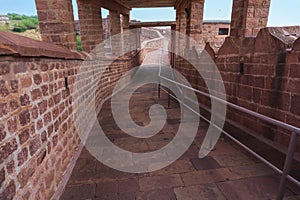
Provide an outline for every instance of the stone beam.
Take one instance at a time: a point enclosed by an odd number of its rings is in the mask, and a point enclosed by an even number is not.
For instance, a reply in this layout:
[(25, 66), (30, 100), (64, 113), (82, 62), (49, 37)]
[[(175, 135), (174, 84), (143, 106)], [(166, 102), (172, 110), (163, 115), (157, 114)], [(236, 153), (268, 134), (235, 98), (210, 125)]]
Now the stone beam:
[(165, 21), (163, 22), (136, 22), (130, 23), (130, 28), (134, 28), (149, 27), (167, 26), (172, 26), (176, 25), (176, 22), (174, 21)]
[(94, 1), (90, 0), (77, 0), (80, 26), (80, 31), (82, 46), (83, 51), (88, 52), (88, 53), (92, 50), (103, 41), (103, 31), (102, 22), (101, 9), (99, 5), (95, 5)]
[(39, 23), (42, 39), (43, 41), (50, 42), (55, 44), (64, 46), (71, 50), (77, 50), (75, 28), (73, 10), (72, 4), (72, 0), (35, 0), (38, 15)]
[(267, 25), (270, 4), (270, 0), (233, 0), (232, 16), (231, 23), (231, 32), (230, 36), (236, 38), (253, 37), (257, 36), (258, 33), (261, 28), (265, 28)]
[(120, 1), (110, 0), (101, 0), (100, 4), (102, 5), (100, 6), (108, 10), (118, 12), (121, 14), (126, 15), (130, 15), (130, 10), (131, 10), (130, 8), (125, 6), (124, 4), (120, 3)]
[(175, 3), (174, 8), (175, 6), (175, 10), (176, 9), (182, 4), (184, 0), (176, 0)]
[(131, 8), (142, 8), (159, 7), (174, 7), (175, 1), (177, 0), (121, 0), (123, 3)]

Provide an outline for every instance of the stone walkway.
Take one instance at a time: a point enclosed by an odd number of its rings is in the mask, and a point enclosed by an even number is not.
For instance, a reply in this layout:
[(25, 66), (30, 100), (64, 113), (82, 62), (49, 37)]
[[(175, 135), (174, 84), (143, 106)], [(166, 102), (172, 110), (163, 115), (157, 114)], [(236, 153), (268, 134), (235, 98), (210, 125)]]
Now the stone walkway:
[[(206, 133), (208, 125), (200, 121), (198, 132), (193, 143), (185, 153), (174, 163), (160, 170), (148, 173), (137, 174), (121, 172), (106, 166), (96, 159), (84, 148), (79, 157), (61, 199), (66, 200), (84, 200), (88, 199), (99, 200), (206, 200), (225, 199), (232, 200), (260, 200), (275, 199), (278, 191), (280, 177), (269, 168), (241, 149), (226, 137), (221, 136), (213, 151), (203, 159), (198, 159), (198, 152)], [(105, 102), (99, 115), (98, 120), (106, 136), (117, 146), (128, 151), (139, 153), (155, 151), (167, 145), (174, 137), (179, 127), (180, 121), (180, 106), (175, 100), (171, 101), (170, 107), (168, 107), (168, 97), (163, 91), (158, 99), (157, 84), (147, 84), (135, 91), (130, 100), (130, 114), (135, 123), (141, 126), (146, 126), (150, 121), (148, 114), (150, 106), (154, 104), (161, 104), (165, 109), (168, 117), (162, 130), (153, 137), (146, 139), (140, 139), (132, 137), (122, 132), (113, 119), (111, 109), (110, 100)], [(153, 51), (148, 53), (143, 65), (160, 64), (168, 64), (168, 56), (160, 51)], [(286, 190), (284, 200), (300, 200), (300, 189), (289, 183)], [(253, 148), (259, 150), (265, 157), (270, 156), (270, 160), (274, 159), (274, 151), (265, 146), (258, 145), (257, 141), (246, 139), (251, 143)], [(164, 47), (167, 48), (167, 40)]]
[[(243, 199), (248, 200), (275, 199), (277, 193), (279, 182), (279, 176), (259, 161), (245, 153), (225, 137), (221, 137), (216, 146), (216, 149), (203, 159), (198, 158), (199, 148), (205, 135), (208, 125), (200, 121), (198, 133), (194, 142), (186, 152), (175, 162), (169, 166), (155, 172), (138, 174), (121, 172), (110, 168), (98, 161), (85, 149), (83, 149), (70, 178), (64, 193), (60, 199), (73, 200), (90, 199), (107, 200), (105, 199), (118, 200), (132, 200), (136, 199), (141, 200), (147, 199), (152, 200), (171, 200), (175, 199), (180, 200), (195, 199), (233, 199), (231, 200)], [(180, 117), (178, 102), (172, 101), (169, 109), (167, 106), (167, 95), (163, 93), (160, 99), (157, 98), (157, 85), (149, 84), (138, 89), (134, 94), (130, 102), (130, 113), (134, 121), (140, 125), (147, 125), (149, 122), (148, 111), (150, 106), (154, 104), (159, 103), (164, 106), (168, 114), (168, 118), (163, 130), (156, 135), (148, 139), (140, 139), (134, 138), (122, 132), (114, 122), (110, 108), (110, 101), (105, 102), (99, 116), (99, 121), (108, 138), (115, 144), (124, 149), (135, 152), (145, 152), (157, 150), (170, 142), (177, 131)], [(290, 185), (285, 194), (285, 199), (300, 199), (299, 192), (300, 190)]]

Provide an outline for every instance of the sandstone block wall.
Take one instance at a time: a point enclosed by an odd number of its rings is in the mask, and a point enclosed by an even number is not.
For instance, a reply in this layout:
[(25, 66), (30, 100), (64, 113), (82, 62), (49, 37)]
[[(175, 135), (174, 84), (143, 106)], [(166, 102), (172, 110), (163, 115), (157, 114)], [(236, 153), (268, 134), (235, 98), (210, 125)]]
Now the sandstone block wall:
[[(295, 126), (299, 126), (300, 115), (299, 110), (300, 100), (299, 95), (300, 77), (298, 72), (300, 68), (299, 45), (300, 39), (295, 41), (294, 32), (298, 28), (288, 28), (283, 30), (282, 28), (266, 28), (261, 30), (256, 38), (247, 38), (244, 42), (243, 46), (239, 47), (235, 39), (227, 38), (224, 44), (216, 55), (209, 45), (205, 48), (215, 62), (221, 74), (226, 91), (228, 101), (262, 114), (279, 120)], [(273, 126), (246, 114), (232, 109), (228, 109), (227, 114), (227, 119), (236, 123), (246, 129), (249, 129), (274, 142), (287, 146), (289, 141), (290, 133), (280, 128)], [(202, 91), (208, 92), (204, 80), (194, 68), (182, 58), (177, 56), (175, 68), (187, 77), (194, 87)], [(211, 107), (210, 99), (199, 96), (199, 101), (207, 107)], [(195, 51), (191, 53), (196, 64), (202, 65), (199, 62), (199, 54)], [(209, 80), (214, 80), (213, 71), (205, 71)], [(291, 36), (287, 36), (284, 32), (290, 30)], [(215, 87), (218, 87), (219, 82), (215, 82)]]
[(206, 43), (210, 43), (211, 47), (216, 51), (220, 50), (219, 49), (223, 44), (225, 40), (225, 38), (229, 36), (230, 32), (229, 33), (228, 35), (219, 35), (219, 29), (222, 28), (227, 28), (230, 30), (230, 23), (206, 22), (204, 20), (203, 27), (203, 34), (202, 32), (204, 42)]
[(44, 41), (49, 42), (67, 47), (68, 49), (75, 50), (77, 49), (75, 27), (73, 9), (72, 4), (72, 0), (63, 0), (59, 1), (55, 0), (37, 0), (35, 1), (38, 14), (39, 24), (40, 29), (43, 42)]
[[(78, 84), (77, 76), (86, 78), (81, 80), (85, 88), (90, 88), (90, 75), (96, 72), (95, 67), (99, 71), (107, 69), (102, 80), (96, 85), (99, 87), (95, 102), (97, 104), (110, 94), (115, 83), (126, 71), (139, 64), (141, 58), (139, 53), (130, 53), (123, 58), (119, 58), (108, 67), (103, 60), (86, 62), (80, 54), (73, 53), (62, 47), (42, 42), (35, 41), (19, 36), (12, 36), (12, 34), (0, 32), (1, 51), (0, 62), (0, 176), (0, 199), (50, 199), (56, 191), (68, 167), (81, 141), (74, 125), (74, 111), (80, 108), (73, 108), (75, 97), (80, 96), (84, 100), (89, 99), (92, 94), (87, 91), (75, 90), (74, 85)], [(85, 71), (81, 67), (83, 62), (85, 62)], [(82, 76), (78, 73), (85, 73), (89, 76)], [(85, 94), (76, 96), (75, 92)], [(14, 41), (21, 41), (15, 45)]]

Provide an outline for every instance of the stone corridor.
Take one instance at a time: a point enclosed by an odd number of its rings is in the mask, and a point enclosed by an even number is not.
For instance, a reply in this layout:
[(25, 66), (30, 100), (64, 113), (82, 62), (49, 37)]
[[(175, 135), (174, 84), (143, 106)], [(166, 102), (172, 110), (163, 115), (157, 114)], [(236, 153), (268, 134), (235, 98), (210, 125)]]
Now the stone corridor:
[[(78, 51), (72, 0), (35, 0), (42, 42), (11, 33), (0, 31), (0, 200), (28, 199), (32, 200), (65, 199), (69, 200), (106, 199), (200, 200), (204, 199), (253, 200), (281, 199), (300, 200), (300, 138), (300, 127), (300, 26), (278, 27), (267, 27), (271, 0), (233, 0), (230, 26), (227, 37), (222, 39), (222, 46), (215, 47), (204, 39), (204, 0), (148, 0), (144, 1), (122, 0), (77, 0), (82, 51)], [(130, 71), (144, 62), (144, 66), (154, 64), (170, 65), (184, 77), (194, 90), (203, 94), (197, 96), (202, 114), (208, 118), (215, 113), (211, 94), (225, 94), (227, 107), (224, 131), (228, 132), (227, 137), (222, 135), (212, 152), (202, 160), (197, 157), (209, 125), (200, 120), (200, 127), (190, 125), (193, 121), (182, 120), (188, 125), (187, 130), (198, 128), (196, 137), (186, 152), (172, 164), (157, 171), (152, 171), (162, 164), (157, 162), (150, 163), (148, 173), (126, 173), (107, 167), (92, 156), (83, 146), (84, 141), (80, 137), (88, 135), (90, 125), (97, 119), (108, 139), (120, 148), (136, 153), (152, 152), (172, 143), (176, 138), (179, 125), (182, 121), (179, 103), (162, 91), (159, 99), (157, 84), (148, 84), (139, 88), (131, 97), (129, 108), (132, 119), (140, 126), (146, 126), (151, 123), (148, 114), (151, 106), (158, 103), (165, 108), (167, 115), (166, 123), (159, 133), (147, 139), (138, 139), (122, 132), (113, 117), (109, 99), (120, 79)], [(149, 37), (145, 43), (142, 29), (147, 23), (135, 23), (131, 15), (133, 8), (171, 7), (175, 9), (174, 21), (168, 23), (169, 28), (166, 32), (156, 29), (156, 38)], [(279, 191), (280, 175), (234, 143), (230, 136), (258, 154), (278, 172), (283, 172), (295, 185), (288, 181), (286, 186), (282, 180), (281, 188), (285, 188), (284, 199)], [(110, 28), (110, 48), (103, 48), (104, 36), (101, 9), (108, 9)], [(103, 105), (99, 113), (93, 114), (99, 105)], [(129, 119), (120, 114), (123, 124)], [(213, 89), (211, 93), (207, 83), (212, 83)], [(162, 45), (166, 53), (161, 56), (161, 49)], [(160, 26), (166, 23), (149, 22)], [(118, 158), (127, 161), (120, 153)], [(164, 163), (169, 161), (170, 151)], [(176, 145), (173, 152), (179, 152)], [(93, 112), (83, 112), (86, 108)], [(145, 79), (149, 78), (148, 74), (144, 74)], [(134, 163), (133, 159), (127, 163)]]
[[(85, 199), (112, 200), (190, 200), (217, 200), (221, 199), (236, 200), (249, 200), (276, 199), (278, 192), (280, 177), (270, 168), (248, 153), (224, 135), (220, 138), (215, 147), (205, 158), (199, 159), (198, 154), (209, 125), (201, 119), (197, 134), (191, 146), (180, 158), (170, 165), (160, 170), (147, 173), (126, 173), (111, 168), (101, 163), (84, 147), (76, 163), (61, 199), (62, 200), (81, 200)], [(111, 108), (111, 98), (105, 101), (98, 116), (99, 124), (110, 141), (119, 147), (128, 151), (138, 153), (150, 152), (160, 149), (169, 143), (177, 133), (181, 121), (180, 104), (173, 98), (168, 104), (168, 94), (161, 90), (158, 98), (158, 84), (146, 84), (135, 91), (130, 99), (129, 112), (134, 122), (142, 127), (150, 124), (149, 109), (153, 104), (161, 104), (167, 112), (167, 120), (162, 130), (154, 136), (146, 139), (132, 137), (120, 130), (114, 119)], [(246, 136), (241, 136), (240, 140), (245, 142), (279, 167), (284, 160), (284, 156), (279, 154), (271, 148)], [(164, 48), (148, 52), (141, 67), (151, 67), (151, 65), (168, 65), (169, 61), (167, 51), (168, 41), (165, 37)], [(289, 183), (286, 189), (284, 200), (300, 200), (300, 189)], [(298, 177), (300, 166), (294, 164), (292, 174)], [(154, 162), (153, 166), (160, 164)]]
[[(193, 143), (185, 154), (181, 156), (178, 160), (169, 166), (154, 172), (137, 174), (121, 172), (110, 168), (104, 165), (93, 157), (86, 149), (83, 150), (77, 162), (61, 199), (66, 200), (98, 199), (101, 200), (111, 199), (130, 200), (136, 199), (143, 200), (147, 199), (152, 200), (164, 200), (211, 199), (248, 200), (275, 199), (279, 185), (279, 176), (275, 174), (272, 170), (253, 157), (243, 151), (236, 145), (227, 138), (222, 136), (218, 142), (215, 149), (208, 156), (203, 159), (198, 158), (199, 148), (205, 135), (208, 126), (205, 122), (200, 122), (198, 133)], [(162, 130), (155, 136), (148, 139), (139, 139), (131, 137), (121, 131), (115, 123), (111, 113), (110, 104), (109, 100), (104, 103), (98, 119), (103, 129), (107, 136), (113, 143), (126, 150), (136, 152), (145, 152), (157, 150), (170, 142), (176, 133), (180, 122), (179, 104), (173, 100), (168, 108), (168, 98), (165, 93), (161, 93), (161, 99), (157, 98), (157, 85), (152, 84), (148, 84), (136, 91), (131, 99), (130, 110), (132, 117), (137, 124), (146, 126), (149, 122), (148, 112), (149, 106), (158, 103), (164, 106), (167, 111), (168, 117), (167, 122)], [(300, 199), (300, 190), (290, 185), (287, 190), (285, 199), (294, 200)]]

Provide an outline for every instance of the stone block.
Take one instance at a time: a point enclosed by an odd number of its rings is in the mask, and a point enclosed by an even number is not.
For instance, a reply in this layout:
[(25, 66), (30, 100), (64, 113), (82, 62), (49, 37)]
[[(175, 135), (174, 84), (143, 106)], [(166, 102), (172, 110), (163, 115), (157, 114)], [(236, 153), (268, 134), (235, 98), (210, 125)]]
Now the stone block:
[(0, 149), (0, 162), (3, 162), (4, 160), (5, 159), (13, 153), (17, 148), (17, 144), (16, 139), (12, 139), (14, 140), (11, 140), (7, 142), (1, 144)]
[(31, 178), (35, 171), (36, 167), (36, 161), (33, 159), (31, 159), (26, 165), (26, 167), (23, 167), (17, 176), (17, 179), (20, 184), (20, 188), (22, 189), (28, 182), (30, 178)]
[(23, 111), (19, 114), (19, 121), (21, 126), (25, 126), (25, 125), (29, 124), (30, 120), (30, 113), (28, 109)]

